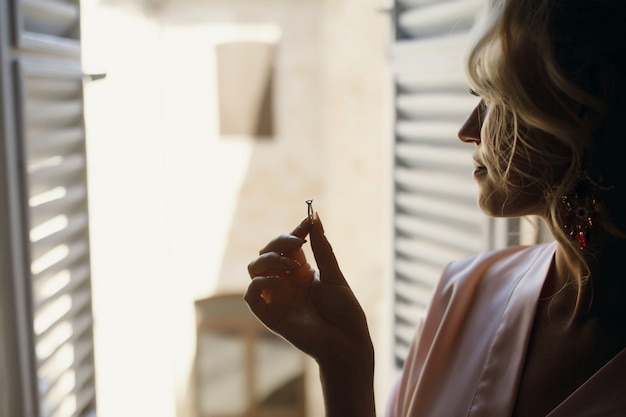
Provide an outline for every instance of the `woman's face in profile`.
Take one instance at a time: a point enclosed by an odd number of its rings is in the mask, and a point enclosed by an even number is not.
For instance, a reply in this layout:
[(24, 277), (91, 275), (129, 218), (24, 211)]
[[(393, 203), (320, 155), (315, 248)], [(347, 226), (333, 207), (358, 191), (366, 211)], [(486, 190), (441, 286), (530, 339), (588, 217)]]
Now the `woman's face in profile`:
[[(459, 137), (463, 142), (476, 144), (473, 160), (475, 165), (474, 177), (479, 186), (478, 205), (488, 215), (498, 217), (514, 217), (528, 215), (537, 215), (544, 216), (547, 212), (546, 195), (550, 192), (551, 186), (561, 175), (566, 167), (562, 162), (556, 162), (557, 158), (546, 157), (546, 155), (565, 155), (566, 149), (557, 139), (539, 130), (518, 126), (518, 140), (511, 144), (501, 138), (494, 137), (490, 125), (493, 115), (490, 106), (481, 101), (475, 108), (459, 131)], [(506, 135), (513, 135), (513, 126)]]

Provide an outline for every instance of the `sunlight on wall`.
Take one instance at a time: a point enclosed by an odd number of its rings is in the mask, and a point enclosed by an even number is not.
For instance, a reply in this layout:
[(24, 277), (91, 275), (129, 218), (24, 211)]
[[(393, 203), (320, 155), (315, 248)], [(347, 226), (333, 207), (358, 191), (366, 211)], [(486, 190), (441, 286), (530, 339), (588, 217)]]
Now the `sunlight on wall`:
[(175, 416), (175, 402), (173, 396), (171, 323), (169, 294), (170, 290), (168, 248), (166, 237), (166, 218), (164, 187), (164, 151), (161, 115), (161, 95), (159, 60), (159, 27), (145, 17), (140, 10), (107, 6), (95, 1), (83, 4), (83, 32), (84, 66), (86, 72), (106, 72), (107, 78), (85, 85), (86, 106), (88, 169), (90, 193), (90, 216), (96, 354), (98, 410), (99, 417), (143, 415), (170, 417)]
[[(370, 311), (378, 312), (384, 275), (382, 210), (386, 178), (383, 174), (386, 146), (382, 88), (387, 81), (383, 72), (382, 18), (356, 0), (350, 17), (363, 23), (346, 20), (344, 2), (269, 0), (261, 5), (251, 0), (246, 11), (237, 17), (231, 0), (163, 2), (163, 8), (146, 10), (122, 0), (84, 0), (84, 60), (86, 73), (107, 72), (105, 79), (86, 85), (91, 230), (99, 417), (142, 415), (165, 417), (192, 415), (185, 402), (191, 389), (190, 370), (195, 350), (194, 300), (220, 292), (241, 292), (249, 281), (244, 267), (267, 240), (295, 225), (307, 211), (303, 200), (314, 197), (345, 266)], [(276, 135), (271, 141), (242, 137), (219, 137), (215, 45), (238, 41), (274, 42), (281, 48), (277, 62)], [(380, 314), (373, 314), (372, 327), (387, 335)], [(353, 238), (367, 225), (367, 240)], [(368, 201), (368, 210), (353, 211), (364, 201)], [(320, 385), (312, 372), (310, 386)]]
[(247, 137), (235, 137), (221, 138), (218, 131), (217, 81), (215, 48), (219, 43), (248, 40), (276, 42), (280, 39), (280, 30), (276, 25), (262, 24), (234, 24), (211, 24), (187, 26), (167, 25), (163, 31), (163, 99), (164, 103), (163, 118), (166, 147), (165, 155), (166, 173), (169, 191), (168, 202), (171, 241), (178, 243), (170, 247), (176, 271), (181, 274), (197, 275), (201, 271), (202, 279), (195, 282), (189, 281), (190, 296), (203, 296), (214, 292), (225, 248), (224, 242), (227, 238), (234, 214), (241, 185), (246, 174), (254, 139)]
[(281, 30), (275, 25), (261, 24), (165, 25), (132, 7), (114, 7), (92, 2), (84, 5), (84, 66), (86, 72), (107, 72), (107, 78), (86, 86), (86, 116), (89, 132), (88, 150), (89, 162), (94, 310), (96, 321), (99, 415), (103, 417), (125, 415), (146, 415), (168, 417), (176, 414), (175, 391), (186, 397), (195, 345), (194, 300), (214, 293), (241, 185), (246, 175), (254, 139), (243, 137), (219, 138), (214, 47), (219, 43), (244, 40), (278, 42)]
[[(163, 117), (165, 142), (168, 219), (168, 237), (170, 244), (171, 269), (178, 277), (170, 297), (176, 297), (171, 313), (176, 326), (172, 329), (174, 338), (178, 341), (174, 347), (174, 370), (180, 410), (190, 389), (189, 380), (195, 349), (195, 329), (193, 300), (213, 294), (216, 290), (229, 236), (239, 200), (240, 190), (247, 174), (255, 139), (247, 137), (220, 138), (218, 120), (216, 59), (215, 48), (219, 43), (246, 40), (278, 42), (281, 30), (275, 25), (253, 24), (225, 24), (181, 25), (171, 24), (163, 27)], [(245, 275), (245, 263), (241, 268), (241, 275)]]

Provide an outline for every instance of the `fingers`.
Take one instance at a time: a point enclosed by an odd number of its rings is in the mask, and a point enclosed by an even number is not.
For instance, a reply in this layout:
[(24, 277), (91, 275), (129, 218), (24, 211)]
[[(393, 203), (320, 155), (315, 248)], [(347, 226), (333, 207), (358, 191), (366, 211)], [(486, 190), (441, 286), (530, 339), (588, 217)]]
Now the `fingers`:
[(289, 234), (283, 234), (269, 242), (265, 247), (261, 249), (259, 253), (261, 254), (272, 251), (280, 253), (287, 253), (299, 249), (306, 241), (305, 237), (309, 232), (311, 228), (311, 224), (307, 217), (301, 221), (301, 223)]
[[(259, 252), (261, 256), (268, 253), (275, 252), (281, 256), (289, 256), (302, 265), (306, 264), (307, 261), (304, 253), (301, 249), (302, 245), (307, 242), (304, 238), (309, 232), (311, 228), (311, 224), (307, 217), (293, 230), (291, 234), (284, 234), (279, 236), (271, 241), (263, 248)], [(265, 262), (259, 258), (259, 263)], [(260, 270), (254, 269), (255, 273)], [(252, 265), (249, 265), (249, 270)], [(264, 275), (268, 275), (266, 272)]]
[[(320, 280), (332, 284), (347, 285), (339, 267), (331, 246), (324, 234), (324, 230), (318, 214), (316, 213), (312, 224), (307, 215), (290, 234), (284, 234), (269, 242), (260, 252), (260, 256), (248, 265), (248, 270), (250, 277), (277, 275), (283, 275), (291, 272), (306, 264), (306, 259), (300, 247), (307, 241), (303, 238), (309, 233), (311, 241), (311, 245), (319, 271)], [(306, 279), (312, 278), (307, 274)]]
[(304, 238), (290, 234), (284, 234), (279, 236), (271, 241), (264, 247), (259, 251), (260, 256), (261, 255), (268, 252), (287, 253), (294, 251), (300, 248), (306, 241)]
[(307, 215), (300, 223), (292, 232), (291, 234), (295, 236), (303, 238), (309, 234), (311, 229), (312, 229), (310, 220), (309, 219)]
[(323, 227), (320, 218), (316, 212), (314, 219), (314, 223), (310, 230), (311, 247), (319, 270), (320, 280), (328, 283), (342, 285), (347, 285), (339, 266), (330, 244), (325, 236)]
[(248, 265), (248, 270), (250, 277), (287, 274), (297, 269), (301, 266), (301, 263), (294, 259), (285, 256), (281, 256), (279, 253), (272, 251), (263, 254)]
[(254, 277), (244, 295), (244, 300), (256, 316), (263, 316), (267, 309), (268, 304), (272, 303), (269, 294), (271, 293), (271, 289), (274, 288), (280, 284), (280, 278), (275, 276), (270, 276), (266, 277)]

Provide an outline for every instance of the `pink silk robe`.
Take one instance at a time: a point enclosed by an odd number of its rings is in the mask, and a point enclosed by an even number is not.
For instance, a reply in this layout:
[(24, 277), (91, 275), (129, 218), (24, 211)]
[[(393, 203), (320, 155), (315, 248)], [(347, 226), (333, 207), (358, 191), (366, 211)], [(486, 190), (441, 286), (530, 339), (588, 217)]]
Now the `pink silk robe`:
[[(527, 247), (516, 247), (494, 252), (484, 253), (450, 264), (444, 272), (434, 294), (428, 313), (419, 329), (408, 356), (401, 379), (392, 396), (389, 409), (389, 417), (511, 417), (538, 299), (554, 255), (556, 243)], [(581, 386), (546, 417), (626, 417), (626, 349), (622, 351)]]

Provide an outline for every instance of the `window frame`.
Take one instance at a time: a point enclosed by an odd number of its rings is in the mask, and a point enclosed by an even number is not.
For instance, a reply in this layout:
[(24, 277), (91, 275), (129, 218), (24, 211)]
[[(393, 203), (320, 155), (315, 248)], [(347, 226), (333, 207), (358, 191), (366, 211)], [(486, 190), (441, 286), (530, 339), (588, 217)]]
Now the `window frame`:
[[(83, 135), (74, 139), (73, 153), (85, 154), (82, 84), (83, 78), (80, 62), (80, 5), (78, 1), (59, 3), (43, 0), (0, 0), (0, 248), (0, 388), (0, 417), (22, 417), (95, 415), (95, 376), (91, 375), (83, 386), (78, 383), (83, 368), (93, 375), (93, 335), (91, 327), (81, 336), (82, 347), (87, 343), (87, 354), (57, 364), (59, 349), (44, 357), (36, 357), (42, 336), (36, 334), (36, 321), (44, 313), (39, 309), (49, 298), (37, 298), (36, 287), (50, 277), (33, 274), (34, 252), (42, 252), (41, 243), (33, 235), (34, 218), (42, 216), (42, 207), (31, 202), (33, 188), (42, 188), (41, 180), (56, 186), (47, 176), (33, 167), (38, 145), (51, 150), (49, 157), (61, 159), (63, 169), (66, 155), (56, 144), (67, 144), (73, 139), (64, 136), (65, 126), (43, 124), (37, 142), (29, 120), (39, 104), (48, 105), (47, 109), (56, 109), (57, 99), (42, 100), (41, 91), (52, 90), (51, 96), (63, 90), (69, 79), (74, 86), (72, 101), (80, 106), (74, 122)], [(51, 403), (46, 397), (54, 385), (46, 386), (44, 367), (49, 370), (52, 362), (56, 377), (55, 384), (65, 376), (64, 382), (73, 380), (77, 410), (63, 409), (64, 402)], [(80, 281), (82, 295), (88, 293), (87, 305), (75, 314), (92, 322), (90, 274)], [(88, 222), (78, 234), (63, 234), (58, 238), (52, 232), (48, 235), (69, 245), (76, 239), (83, 239), (88, 247)], [(72, 282), (54, 291), (50, 298), (68, 296), (74, 308), (76, 283)], [(76, 212), (88, 219), (86, 193), (78, 208), (63, 212), (71, 220)], [(77, 181), (86, 190), (86, 167), (71, 172), (72, 181)], [(76, 333), (74, 310), (53, 322), (65, 320)], [(58, 346), (66, 346), (76, 356), (76, 337), (71, 337)], [(88, 249), (87, 256), (81, 259), (80, 269), (90, 271)], [(60, 175), (58, 179), (59, 185), (67, 186), (68, 179)], [(44, 218), (56, 214), (46, 205)], [(57, 206), (65, 207), (67, 201), (60, 197)], [(69, 275), (73, 278), (75, 265), (71, 265)], [(80, 407), (79, 397), (85, 400), (85, 407)], [(55, 33), (61, 25), (64, 32)], [(57, 117), (52, 111), (47, 117)]]

